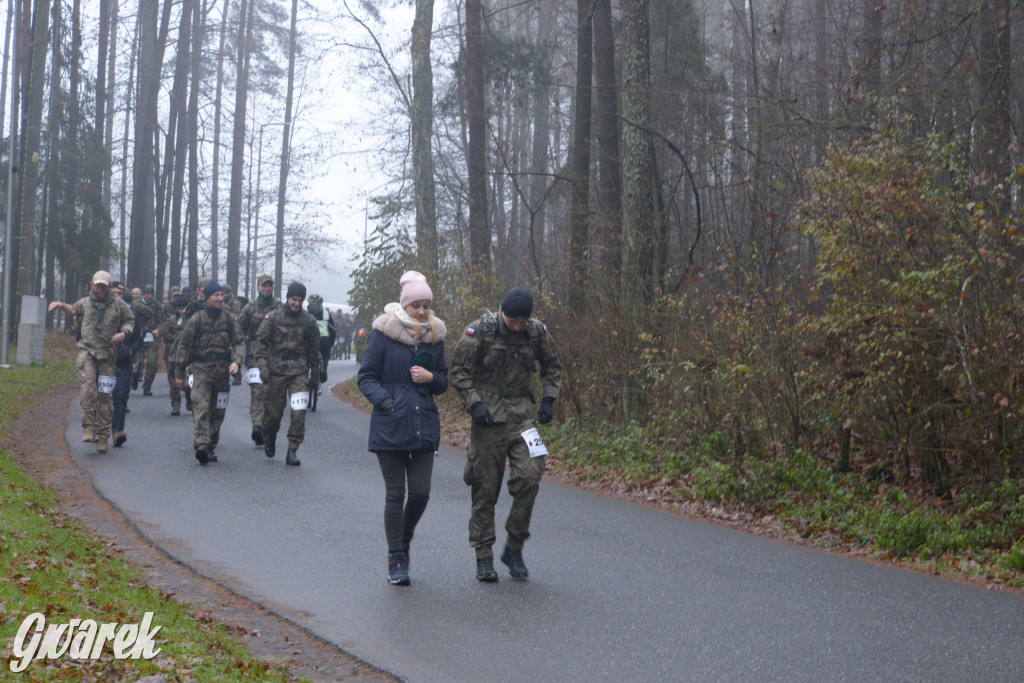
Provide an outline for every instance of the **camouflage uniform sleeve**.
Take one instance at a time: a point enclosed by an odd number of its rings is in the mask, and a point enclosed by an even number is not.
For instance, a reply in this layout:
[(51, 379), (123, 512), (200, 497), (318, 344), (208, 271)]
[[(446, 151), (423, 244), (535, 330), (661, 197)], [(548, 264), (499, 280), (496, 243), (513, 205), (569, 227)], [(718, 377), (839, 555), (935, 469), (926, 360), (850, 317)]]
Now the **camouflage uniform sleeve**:
[(563, 370), (550, 334), (545, 326), (538, 321), (541, 330), (537, 353), (540, 370), (540, 377), (542, 384), (542, 398), (548, 398), (557, 399), (559, 394)]
[(72, 305), (72, 319), (73, 331), (79, 334), (81, 333), (82, 325), (84, 320), (85, 308), (84, 299), (80, 299)]
[(229, 322), (231, 329), (231, 337), (232, 341), (231, 348), (231, 361), (240, 367), (244, 364), (245, 356), (245, 339), (242, 331), (237, 319), (229, 316)]
[(309, 318), (305, 327), (305, 344), (307, 352), (307, 357), (309, 366), (313, 371), (318, 373), (322, 361), (319, 342), (320, 336), (319, 328), (315, 320)]
[(265, 356), (269, 346), (272, 326), (267, 315), (260, 323), (256, 331), (252, 336), (251, 353), (253, 362), (258, 366), (263, 364)]
[(120, 322), (119, 331), (123, 331), (128, 336), (130, 336), (135, 326), (135, 316), (133, 312), (123, 301), (119, 299), (120, 304)]
[(467, 411), (476, 403), (483, 400), (475, 387), (474, 370), (478, 346), (476, 335), (480, 333), (478, 327), (468, 327), (457, 343), (453, 352), (448, 374), (449, 384), (454, 387), (463, 401)]
[(191, 363), (195, 336), (197, 328), (199, 314), (191, 316), (184, 326), (177, 340), (177, 351), (175, 361), (175, 378), (185, 380), (185, 367)]
[(250, 303), (245, 306), (239, 314), (238, 319), (239, 325), (243, 335), (248, 338), (249, 336), (249, 327), (252, 315), (252, 304)]

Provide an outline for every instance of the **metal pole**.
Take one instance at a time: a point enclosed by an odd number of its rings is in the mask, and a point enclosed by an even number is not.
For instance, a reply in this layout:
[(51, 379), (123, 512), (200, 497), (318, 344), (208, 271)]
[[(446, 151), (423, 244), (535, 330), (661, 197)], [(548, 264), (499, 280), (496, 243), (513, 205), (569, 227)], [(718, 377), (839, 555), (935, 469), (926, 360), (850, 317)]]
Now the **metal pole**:
[(13, 238), (12, 219), (14, 187), (17, 168), (14, 161), (18, 135), (19, 105), (19, 82), (17, 78), (18, 66), (19, 33), (17, 18), (12, 23), (14, 35), (12, 52), (14, 56), (10, 61), (12, 65), (11, 94), (11, 119), (9, 141), (9, 157), (7, 202), (5, 224), (5, 236), (3, 287), (3, 300), (0, 304), (2, 308), (2, 322), (0, 322), (0, 367), (9, 368), (9, 346), (12, 305), (13, 301), (12, 284), (12, 246)]

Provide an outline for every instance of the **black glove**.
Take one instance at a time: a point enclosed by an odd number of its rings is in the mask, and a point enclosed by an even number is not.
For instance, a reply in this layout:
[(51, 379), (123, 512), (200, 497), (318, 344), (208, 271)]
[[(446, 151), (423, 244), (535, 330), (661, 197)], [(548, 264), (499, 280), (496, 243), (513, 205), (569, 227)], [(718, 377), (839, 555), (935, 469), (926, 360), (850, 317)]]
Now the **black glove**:
[(492, 426), (494, 421), (488, 409), (482, 401), (477, 401), (470, 409), (470, 413), (474, 422), (481, 426)]
[(538, 412), (537, 421), (540, 425), (545, 425), (552, 421), (554, 415), (553, 408), (554, 398), (550, 397), (544, 397)]

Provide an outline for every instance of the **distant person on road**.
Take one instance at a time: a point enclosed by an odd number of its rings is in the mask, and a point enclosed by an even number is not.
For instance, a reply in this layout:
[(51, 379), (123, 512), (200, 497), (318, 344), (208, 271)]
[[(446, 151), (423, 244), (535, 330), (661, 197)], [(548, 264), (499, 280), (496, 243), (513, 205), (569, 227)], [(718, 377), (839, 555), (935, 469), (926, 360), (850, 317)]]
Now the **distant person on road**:
[(373, 405), (369, 435), (369, 450), (377, 455), (385, 485), (384, 525), (388, 549), (388, 574), (390, 584), (409, 585), (410, 544), (417, 524), (425, 511), (430, 495), (433, 462), (440, 443), (440, 418), (433, 396), (442, 394), (448, 387), (448, 368), (444, 353), (445, 323), (431, 311), (432, 292), (424, 276), (416, 271), (408, 271), (400, 278), (401, 292), (399, 302), (386, 305), (383, 313), (375, 319), (357, 376), (360, 390)]
[(133, 297), (131, 301), (131, 307), (136, 319), (136, 325), (143, 340), (142, 350), (136, 355), (139, 362), (139, 366), (135, 373), (133, 388), (137, 388), (139, 381), (143, 383), (143, 396), (152, 396), (152, 385), (158, 370), (159, 354), (158, 326), (160, 321), (160, 305), (154, 298), (154, 285), (146, 285), (141, 291), (141, 298), (136, 299), (134, 293), (137, 288), (133, 289)]
[(111, 275), (105, 271), (98, 271), (92, 276), (89, 295), (77, 301), (73, 305), (57, 301), (51, 302), (48, 308), (51, 312), (59, 308), (66, 314), (73, 316), (75, 328), (79, 335), (76, 363), (81, 393), (83, 443), (96, 443), (98, 452), (107, 452), (113, 412), (112, 395), (116, 381), (116, 346), (124, 341), (134, 330), (134, 316), (126, 303), (118, 297), (110, 295)]
[[(533, 308), (532, 294), (524, 287), (513, 287), (505, 295), (497, 317), (489, 311), (466, 329), (453, 351), (451, 381), (472, 417), (471, 442), (463, 480), (471, 487), (472, 507), (469, 529), (470, 544), (475, 550), (477, 562), (476, 579), (485, 582), (498, 581), (494, 568), (492, 547), (496, 539), (494, 509), (499, 495), (507, 460), (510, 471), (507, 489), (514, 500), (506, 523), (507, 540), (500, 560), (508, 566), (512, 578), (523, 580), (529, 576), (522, 555), (522, 548), (529, 535), (530, 519), (544, 469), (546, 450), (534, 427), (535, 423), (543, 425), (551, 421), (561, 382), (562, 368), (546, 325), (531, 316)], [(540, 409), (534, 414), (535, 399), (530, 389), (532, 375), (539, 363), (542, 388)]]
[(334, 320), (330, 313), (324, 309), (322, 297), (316, 293), (308, 298), (307, 310), (313, 317), (317, 324), (319, 335), (319, 345), (321, 357), (321, 365), (319, 369), (319, 376), (317, 384), (321, 385), (327, 382), (327, 375), (330, 352), (336, 338), (336, 328)]
[(205, 300), (205, 306), (186, 321), (177, 341), (177, 355), (175, 359), (175, 380), (179, 389), (186, 386), (187, 370), (192, 376), (191, 400), (194, 429), (193, 442), (196, 460), (202, 465), (217, 461), (215, 450), (219, 442), (219, 433), (227, 407), (230, 389), (230, 376), (238, 372), (244, 358), (244, 339), (238, 323), (232, 315), (223, 308), (223, 292), (217, 281), (211, 280), (204, 285), (203, 293)]
[(185, 324), (185, 311), (189, 303), (188, 295), (182, 293), (175, 293), (171, 298), (171, 312), (165, 318), (160, 327), (160, 338), (165, 346), (164, 353), (168, 381), (170, 389), (171, 415), (176, 416), (180, 415), (181, 401), (181, 392), (175, 380), (175, 368), (176, 364), (174, 352), (176, 342)]
[[(115, 387), (112, 395), (113, 407), (112, 420), (113, 444), (116, 448), (123, 446), (127, 439), (125, 428), (128, 398), (131, 390), (130, 386), (133, 369), (133, 356), (143, 347), (143, 338), (140, 332), (140, 328), (136, 325), (129, 336), (116, 346), (117, 350)], [(124, 300), (126, 295), (124, 285), (118, 281), (113, 281), (110, 288), (115, 295)]]
[(352, 342), (354, 329), (354, 323), (349, 313), (344, 313), (338, 325), (338, 332), (341, 342), (341, 357), (346, 360), (350, 359), (351, 355)]
[(267, 314), (257, 330), (253, 346), (253, 359), (259, 369), (261, 379), (265, 385), (263, 431), (265, 439), (264, 448), (265, 455), (272, 458), (276, 453), (276, 439), (287, 403), (291, 407), (286, 465), (300, 466), (297, 451), (304, 439), (306, 413), (310, 399), (310, 373), (320, 373), (320, 333), (314, 318), (301, 307), (306, 297), (306, 287), (300, 283), (294, 282), (288, 286), (285, 303)]
[(251, 437), (257, 446), (262, 446), (266, 443), (263, 428), (265, 408), (265, 392), (266, 386), (259, 375), (259, 370), (252, 357), (254, 340), (259, 326), (267, 315), (281, 306), (281, 302), (274, 296), (275, 282), (270, 274), (262, 274), (257, 279), (257, 297), (243, 307), (238, 319), (247, 344), (246, 365), (249, 370), (246, 374), (246, 379), (250, 389), (250, 415), (252, 428)]

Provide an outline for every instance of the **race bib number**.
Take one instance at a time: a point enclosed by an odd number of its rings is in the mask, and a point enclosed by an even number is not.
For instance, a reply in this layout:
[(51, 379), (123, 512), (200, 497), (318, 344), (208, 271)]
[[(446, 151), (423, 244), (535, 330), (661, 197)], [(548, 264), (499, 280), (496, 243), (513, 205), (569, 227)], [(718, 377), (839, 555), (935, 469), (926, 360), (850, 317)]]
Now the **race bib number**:
[(105, 376), (101, 375), (97, 378), (99, 393), (109, 394), (113, 392), (116, 384), (116, 377), (112, 376)]
[(294, 411), (306, 410), (308, 408), (310, 399), (310, 394), (307, 390), (302, 392), (296, 392), (291, 395), (290, 400), (291, 409)]
[(260, 371), (258, 367), (252, 367), (247, 370), (245, 377), (246, 383), (251, 385), (256, 384), (261, 384), (263, 383), (260, 375)]
[(147, 332), (144, 337), (143, 340), (145, 343), (149, 343), (155, 341), (154, 334), (153, 336), (152, 332)]
[(222, 393), (218, 393), (216, 404), (216, 408), (219, 410), (226, 410), (228, 406), (229, 398), (229, 394), (226, 392)]
[(533, 428), (520, 433), (528, 447), (531, 458), (547, 455), (548, 451), (537, 429)]
[(194, 378), (193, 374), (189, 374), (188, 379), (188, 385), (190, 389), (193, 387), (194, 382)]

